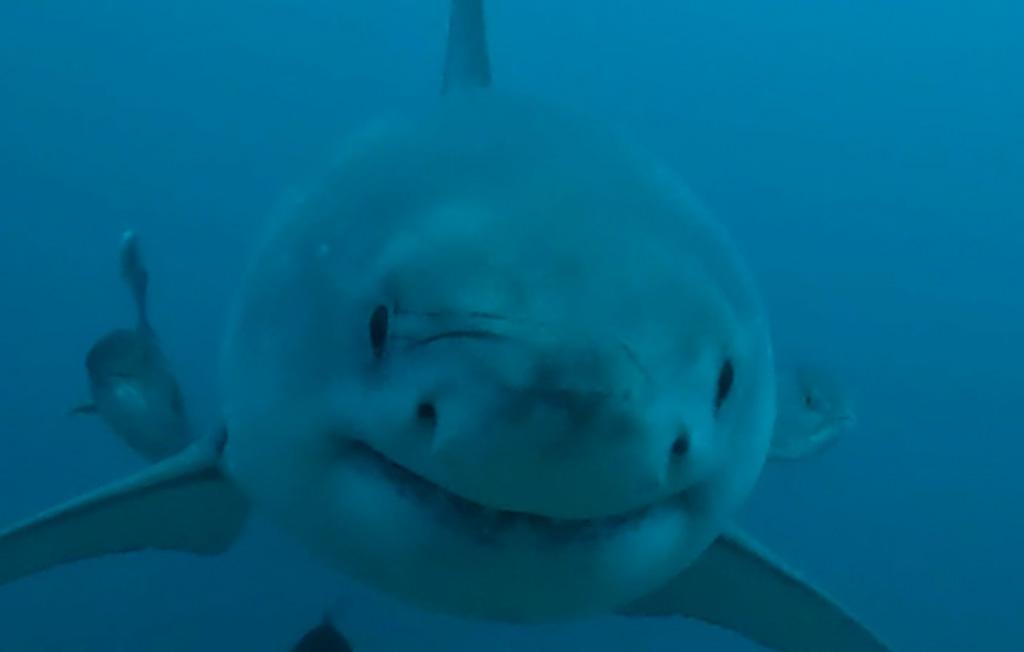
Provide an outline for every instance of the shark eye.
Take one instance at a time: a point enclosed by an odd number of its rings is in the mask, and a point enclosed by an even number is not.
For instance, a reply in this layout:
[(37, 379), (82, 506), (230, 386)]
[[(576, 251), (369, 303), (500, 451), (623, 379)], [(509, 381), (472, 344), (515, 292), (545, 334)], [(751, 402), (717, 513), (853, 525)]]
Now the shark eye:
[(388, 333), (389, 319), (388, 309), (385, 306), (381, 305), (376, 307), (371, 315), (369, 322), (369, 332), (371, 345), (373, 353), (376, 358), (380, 358), (384, 352)]
[(718, 411), (728, 397), (732, 387), (734, 379), (734, 367), (730, 359), (726, 359), (722, 366), (718, 377), (715, 401), (715, 410)]

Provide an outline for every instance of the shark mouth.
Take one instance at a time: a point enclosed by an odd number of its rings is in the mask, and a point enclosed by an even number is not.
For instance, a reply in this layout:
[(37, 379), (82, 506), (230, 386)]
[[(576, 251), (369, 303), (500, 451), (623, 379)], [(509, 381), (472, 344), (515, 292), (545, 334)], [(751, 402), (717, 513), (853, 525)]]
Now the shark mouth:
[(680, 500), (678, 496), (619, 514), (587, 519), (572, 519), (556, 518), (533, 513), (490, 507), (456, 494), (399, 464), (365, 443), (352, 440), (349, 452), (352, 460), (385, 479), (399, 494), (431, 512), (441, 524), (462, 533), (468, 534), (484, 544), (497, 544), (504, 535), (524, 530), (550, 543), (561, 544), (594, 542), (620, 533), (625, 529), (638, 526), (656, 511), (669, 508)]

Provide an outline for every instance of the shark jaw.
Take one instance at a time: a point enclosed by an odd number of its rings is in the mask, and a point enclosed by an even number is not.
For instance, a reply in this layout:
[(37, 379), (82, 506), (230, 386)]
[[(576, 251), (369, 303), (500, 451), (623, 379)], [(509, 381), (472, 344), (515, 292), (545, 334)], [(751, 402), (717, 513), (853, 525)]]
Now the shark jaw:
[(393, 460), (366, 443), (352, 439), (345, 456), (348, 462), (392, 485), (394, 492), (435, 519), (438, 525), (475, 540), (484, 545), (501, 546), (504, 536), (515, 531), (529, 532), (540, 545), (570, 545), (613, 538), (627, 529), (642, 527), (648, 518), (658, 518), (658, 512), (687, 511), (688, 492), (684, 491), (671, 497), (636, 508), (603, 516), (590, 518), (559, 518), (531, 512), (498, 508), (458, 494)]
[[(302, 512), (286, 516), (300, 536), (324, 561), (360, 581), (422, 607), (463, 617), (519, 623), (553, 622), (607, 613), (653, 590), (677, 574), (709, 544), (717, 530), (707, 516), (692, 509), (688, 491), (644, 506), (600, 517), (571, 519), (497, 508), (453, 492), (360, 441), (350, 439), (338, 445), (331, 467), (319, 478), (323, 484), (309, 492), (320, 496)], [(306, 522), (295, 528), (297, 518)]]
[(697, 485), (622, 511), (599, 510), (583, 518), (556, 517), (531, 510), (501, 508), (471, 492), (454, 488), (415, 458), (392, 456), (330, 414), (292, 404), (285, 423), (265, 411), (261, 419), (229, 422), (230, 436), (224, 453), (227, 470), (268, 517), (330, 568), (369, 587), (419, 607), (459, 617), (516, 623), (558, 622), (609, 613), (660, 587), (695, 560), (721, 530), (717, 512), (708, 508), (703, 486)]

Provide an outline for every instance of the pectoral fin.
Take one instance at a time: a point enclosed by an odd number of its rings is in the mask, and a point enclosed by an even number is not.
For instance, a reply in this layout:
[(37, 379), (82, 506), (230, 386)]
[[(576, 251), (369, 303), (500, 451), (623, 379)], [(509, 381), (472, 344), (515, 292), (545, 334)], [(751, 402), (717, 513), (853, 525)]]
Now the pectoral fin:
[(841, 435), (855, 424), (855, 417), (849, 396), (834, 374), (824, 368), (801, 365), (780, 373), (778, 380), (777, 404), (778, 410), (769, 455), (770, 460), (800, 460), (822, 453), (836, 443)]
[(112, 554), (151, 549), (183, 551), (201, 555), (219, 554), (229, 548), (241, 531), (248, 513), (248, 503), (238, 488), (222, 474), (219, 464), (220, 452), (216, 441), (201, 441), (176, 456), (154, 465), (138, 474), (43, 513), (0, 534), (0, 585), (65, 563)]
[(774, 559), (754, 542), (737, 531), (722, 535), (695, 563), (664, 587), (628, 606), (622, 613), (640, 616), (682, 616), (699, 620), (728, 629), (777, 652), (885, 652), (890, 649), (842, 607)]

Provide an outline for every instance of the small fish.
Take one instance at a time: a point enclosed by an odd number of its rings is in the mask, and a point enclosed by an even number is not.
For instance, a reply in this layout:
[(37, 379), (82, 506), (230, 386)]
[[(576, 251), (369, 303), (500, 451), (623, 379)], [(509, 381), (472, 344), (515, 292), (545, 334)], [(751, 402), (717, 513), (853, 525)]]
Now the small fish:
[(779, 375), (778, 383), (778, 411), (769, 454), (770, 459), (781, 460), (797, 460), (822, 452), (836, 442), (840, 434), (855, 424), (855, 417), (850, 400), (846, 392), (832, 375), (823, 369), (804, 365), (795, 367)]
[(292, 649), (292, 652), (352, 652), (352, 648), (346, 638), (335, 627), (328, 613), (325, 613), (323, 621), (304, 635)]
[(71, 409), (71, 414), (97, 414), (128, 446), (148, 460), (155, 462), (181, 451), (191, 442), (182, 391), (159, 345), (157, 337), (148, 319), (147, 308), (148, 273), (142, 260), (138, 239), (134, 232), (128, 231), (123, 235), (120, 254), (121, 274), (131, 292), (137, 312), (137, 323), (134, 329), (116, 329), (100, 337), (89, 350), (85, 362), (92, 402)]

